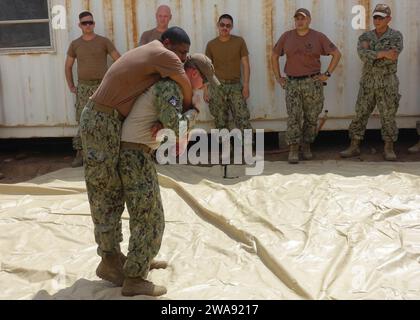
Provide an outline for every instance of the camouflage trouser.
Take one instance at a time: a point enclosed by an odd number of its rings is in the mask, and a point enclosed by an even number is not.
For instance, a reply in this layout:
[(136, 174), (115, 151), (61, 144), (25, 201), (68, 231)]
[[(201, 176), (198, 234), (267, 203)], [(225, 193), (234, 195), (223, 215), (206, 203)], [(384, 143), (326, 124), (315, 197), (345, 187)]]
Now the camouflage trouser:
[(241, 130), (252, 129), (250, 121), (250, 113), (245, 99), (242, 94), (243, 87), (239, 82), (234, 84), (223, 84), (219, 86), (211, 86), (210, 91), (210, 98), (209, 109), (211, 114), (214, 118), (216, 129), (229, 129), (229, 120), (230, 112), (232, 113), (232, 117), (236, 128)]
[(361, 83), (358, 98), (356, 105), (356, 117), (352, 122), (349, 129), (349, 134), (351, 139), (363, 140), (369, 118), (376, 106), (378, 107), (380, 114), (382, 126), (382, 137), (384, 141), (388, 141), (397, 142), (399, 132), (395, 118), (399, 107), (399, 103), (401, 96), (399, 93), (399, 82), (397, 77), (393, 76), (388, 85), (382, 88), (370, 88), (368, 83)]
[(288, 123), (286, 136), (286, 140), (289, 145), (304, 143), (313, 143), (316, 138), (318, 133), (317, 130), (318, 120), (323, 108), (324, 100), (323, 86), (322, 82), (307, 78), (309, 79), (295, 80), (288, 79), (286, 85), (286, 104), (288, 116)]
[[(100, 80), (96, 81), (79, 81), (77, 88), (76, 99), (75, 110), (76, 108), (76, 120), (79, 125), (81, 114), (90, 97), (92, 96), (99, 86), (101, 82)], [(79, 127), (77, 133), (73, 140), (73, 149), (77, 151), (82, 150), (82, 144), (80, 136), (80, 129)]]
[(90, 100), (82, 112), (80, 123), (81, 138), (84, 152), (85, 177), (87, 190), (94, 227), (95, 239), (98, 246), (98, 254), (102, 256), (103, 254), (120, 252), (120, 242), (122, 242), (121, 221), (121, 216), (124, 210), (123, 190), (120, 176), (118, 170), (118, 165), (121, 129), (122, 124), (118, 117), (117, 110), (114, 115), (110, 115), (93, 110), (94, 103)]
[(130, 237), (127, 261), (124, 267), (124, 273), (126, 277), (141, 277), (146, 278), (151, 261), (158, 253), (160, 249), (165, 226), (164, 215), (159, 186), (157, 173), (151, 156), (137, 150), (121, 150), (120, 156), (119, 169), (123, 185), (124, 192), (124, 196), (130, 216)]

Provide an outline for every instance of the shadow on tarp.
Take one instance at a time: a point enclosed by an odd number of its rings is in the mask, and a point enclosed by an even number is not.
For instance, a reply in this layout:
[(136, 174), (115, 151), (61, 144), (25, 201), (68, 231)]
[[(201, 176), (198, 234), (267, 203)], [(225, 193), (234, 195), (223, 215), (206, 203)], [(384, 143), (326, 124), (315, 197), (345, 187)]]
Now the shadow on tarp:
[(121, 287), (117, 287), (106, 281), (92, 281), (85, 279), (79, 279), (70, 287), (63, 289), (52, 295), (45, 290), (39, 291), (33, 298), (33, 300), (148, 300), (152, 301), (157, 300), (162, 300), (162, 298), (157, 298), (146, 296), (139, 296), (131, 298), (123, 297), (121, 294)]

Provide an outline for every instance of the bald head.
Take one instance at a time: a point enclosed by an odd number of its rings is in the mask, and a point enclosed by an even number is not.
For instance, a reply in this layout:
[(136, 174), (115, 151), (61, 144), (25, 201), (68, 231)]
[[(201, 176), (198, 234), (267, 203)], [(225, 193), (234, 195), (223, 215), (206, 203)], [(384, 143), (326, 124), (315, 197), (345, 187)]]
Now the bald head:
[(170, 7), (166, 5), (163, 5), (159, 6), (156, 12), (156, 16), (157, 26), (158, 31), (163, 32), (167, 30), (169, 25), (170, 20), (172, 19), (172, 15)]

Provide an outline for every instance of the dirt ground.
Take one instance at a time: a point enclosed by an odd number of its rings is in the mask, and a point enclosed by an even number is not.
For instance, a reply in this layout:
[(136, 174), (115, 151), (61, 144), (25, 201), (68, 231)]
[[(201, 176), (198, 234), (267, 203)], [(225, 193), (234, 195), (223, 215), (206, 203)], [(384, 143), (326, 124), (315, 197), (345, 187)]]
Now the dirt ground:
[[(41, 175), (61, 169), (71, 167), (71, 163), (73, 159), (74, 153), (72, 149), (71, 139), (67, 138), (59, 139), (0, 139), (0, 171), (4, 176), (0, 183), (9, 184), (24, 182)], [(348, 146), (348, 142), (347, 133), (343, 131), (337, 132), (322, 132), (313, 146), (313, 150), (317, 160), (340, 160), (338, 153)], [(362, 146), (362, 157), (352, 159), (344, 161), (372, 162), (383, 162), (383, 144), (381, 140), (380, 131), (369, 131)], [(282, 140), (277, 133), (268, 133), (265, 138), (266, 156), (266, 161), (287, 161), (287, 148)], [(417, 142), (417, 134), (415, 130), (402, 130), (400, 134), (400, 140), (396, 146), (396, 151), (400, 162), (409, 162), (420, 161), (420, 154), (416, 155), (412, 155), (408, 154), (407, 149)]]

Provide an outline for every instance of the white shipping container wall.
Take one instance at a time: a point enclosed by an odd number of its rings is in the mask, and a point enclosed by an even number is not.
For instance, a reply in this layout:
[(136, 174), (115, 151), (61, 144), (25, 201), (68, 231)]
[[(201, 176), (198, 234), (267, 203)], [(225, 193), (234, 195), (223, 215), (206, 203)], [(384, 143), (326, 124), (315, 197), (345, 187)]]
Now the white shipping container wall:
[[(262, 1), (248, 0), (179, 0), (163, 1), (141, 0), (51, 0), (51, 6), (61, 5), (67, 12), (66, 30), (54, 30), (55, 53), (0, 54), (0, 137), (53, 137), (72, 136), (76, 129), (74, 106), (74, 96), (70, 94), (65, 81), (64, 64), (69, 43), (81, 34), (77, 25), (79, 12), (88, 9), (95, 15), (97, 33), (109, 37), (115, 44), (121, 54), (135, 47), (142, 32), (155, 26), (155, 9), (162, 4), (169, 4), (173, 11), (172, 25), (178, 25), (188, 32), (192, 41), (191, 52), (204, 52), (207, 42), (217, 36), (216, 20), (223, 13), (230, 13), (235, 19), (234, 33), (245, 38), (249, 48), (252, 73), (250, 107), (254, 127), (275, 131), (285, 130), (287, 116), (285, 108), (284, 93), (276, 83), (271, 68), (271, 51), (280, 35), (293, 27), (293, 14), (297, 8), (305, 7), (311, 10), (313, 18), (312, 28), (323, 32), (335, 42), (343, 54), (343, 59), (325, 91), (325, 109), (329, 111), (329, 120), (326, 125), (325, 130), (346, 129), (353, 115), (362, 66), (356, 50), (357, 39), (363, 31), (352, 29), (352, 7), (362, 4), (367, 10), (366, 21), (369, 29), (372, 25), (371, 11), (379, 1), (357, 0), (266, 0)], [(398, 120), (401, 127), (414, 127), (416, 120), (420, 119), (419, 91), (418, 86), (420, 74), (419, 54), (419, 29), (420, 3), (416, 0), (382, 0), (390, 5), (393, 11), (392, 27), (401, 31), (405, 38), (405, 49), (400, 58), (399, 71), (402, 97)], [(370, 128), (379, 128), (379, 122), (376, 114), (370, 123)], [(200, 125), (207, 127), (211, 125), (211, 119), (207, 119)], [(322, 58), (324, 71), (330, 58)]]

